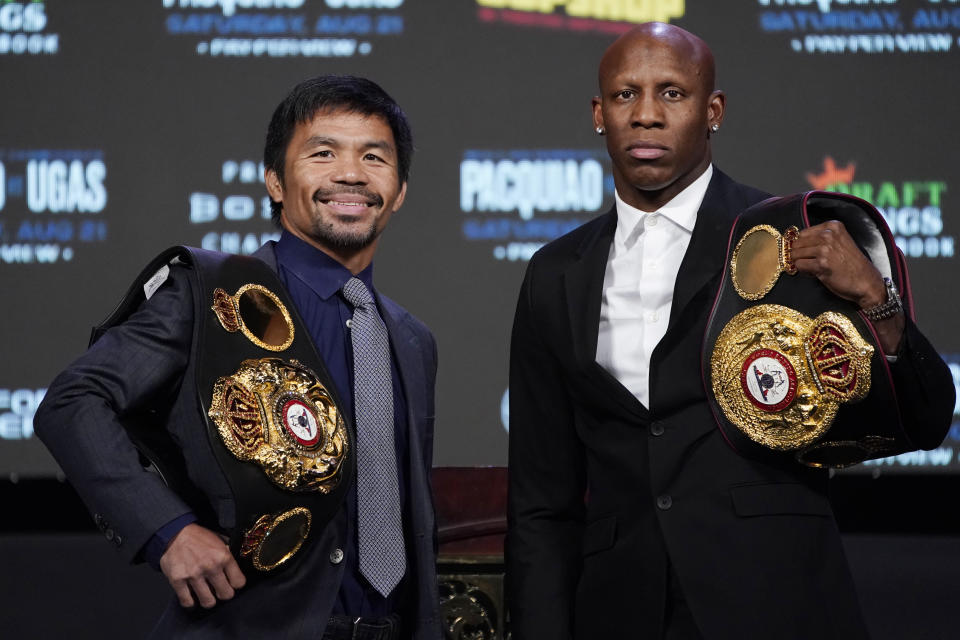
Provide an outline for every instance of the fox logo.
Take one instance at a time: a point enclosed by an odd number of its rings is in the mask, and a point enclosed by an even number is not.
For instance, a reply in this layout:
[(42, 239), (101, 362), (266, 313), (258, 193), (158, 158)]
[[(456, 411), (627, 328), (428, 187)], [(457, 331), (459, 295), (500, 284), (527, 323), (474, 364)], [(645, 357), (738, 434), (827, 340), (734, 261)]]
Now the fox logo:
[(856, 167), (855, 163), (851, 162), (842, 168), (837, 166), (834, 159), (830, 156), (825, 156), (823, 163), (823, 171), (818, 174), (807, 172), (806, 178), (812, 189), (819, 190), (825, 190), (832, 185), (841, 184), (848, 184), (853, 181)]

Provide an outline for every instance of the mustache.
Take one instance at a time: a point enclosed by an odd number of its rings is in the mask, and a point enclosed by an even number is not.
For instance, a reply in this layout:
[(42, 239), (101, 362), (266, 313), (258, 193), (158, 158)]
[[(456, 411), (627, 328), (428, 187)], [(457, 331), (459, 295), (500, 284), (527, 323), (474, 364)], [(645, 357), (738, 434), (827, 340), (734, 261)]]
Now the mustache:
[(345, 186), (332, 189), (318, 188), (314, 193), (312, 197), (313, 201), (318, 203), (324, 200), (332, 200), (334, 196), (342, 194), (357, 195), (364, 197), (371, 202), (374, 206), (381, 207), (383, 204), (383, 198), (378, 194), (369, 190), (362, 186)]

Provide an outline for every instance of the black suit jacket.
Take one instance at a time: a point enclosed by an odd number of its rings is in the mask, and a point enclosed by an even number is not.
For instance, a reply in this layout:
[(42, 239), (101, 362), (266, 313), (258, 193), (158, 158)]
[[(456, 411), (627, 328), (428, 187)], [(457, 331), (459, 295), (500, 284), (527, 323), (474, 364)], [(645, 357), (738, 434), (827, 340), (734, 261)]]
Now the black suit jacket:
[[(772, 463), (752, 461), (738, 455), (724, 442), (707, 404), (699, 364), (705, 326), (724, 263), (729, 230), (736, 215), (766, 195), (714, 172), (676, 281), (668, 330), (651, 357), (650, 407), (644, 406), (596, 361), (601, 289), (617, 214), (613, 210), (541, 249), (531, 260), (520, 294), (512, 337), (510, 379), (509, 525), (506, 548), (508, 598), (515, 639), (662, 638), (669, 565), (673, 566), (695, 621), (705, 638), (855, 638), (867, 635), (826, 493), (827, 472), (803, 467), (788, 457)], [(906, 330), (904, 355), (893, 368), (912, 436), (925, 447), (937, 446), (949, 427), (953, 403), (952, 382), (947, 368), (911, 322)]]
[[(120, 420), (147, 407), (170, 406), (166, 427), (181, 447), (192, 482), (203, 492), (221, 524), (230, 527), (234, 516), (231, 493), (214, 457), (195, 402), (197, 392), (189, 364), (194, 326), (194, 306), (188, 267), (174, 266), (167, 281), (126, 321), (110, 329), (91, 348), (54, 380), (35, 416), (36, 432), (50, 449), (107, 537), (127, 559), (135, 560), (142, 547), (160, 527), (190, 509), (179, 496), (172, 492), (156, 474), (145, 472)], [(229, 601), (218, 603), (211, 611), (185, 610), (173, 598), (154, 633), (155, 637), (237, 638), (241, 637), (320, 638), (340, 585), (344, 565), (333, 551), (348, 545), (343, 508), (321, 531), (292, 566), (269, 578), (252, 582)], [(433, 446), (434, 388), (437, 361), (434, 337), (425, 326), (387, 297), (378, 296), (407, 399), (409, 432), (408, 505), (408, 579), (415, 596), (415, 638), (439, 638), (435, 558), (435, 527), (429, 478)], [(264, 245), (256, 256), (277, 270), (272, 244)]]

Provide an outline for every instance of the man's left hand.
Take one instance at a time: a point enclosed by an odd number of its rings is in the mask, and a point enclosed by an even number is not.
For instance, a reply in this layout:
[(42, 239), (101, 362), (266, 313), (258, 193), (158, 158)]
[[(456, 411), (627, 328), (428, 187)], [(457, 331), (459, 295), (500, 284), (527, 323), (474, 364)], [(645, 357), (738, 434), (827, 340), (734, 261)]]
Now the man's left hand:
[[(856, 244), (841, 222), (829, 221), (800, 231), (792, 246), (792, 260), (798, 271), (817, 277), (826, 288), (839, 297), (852, 301), (864, 310), (887, 301), (887, 292), (881, 275)], [(885, 354), (897, 354), (905, 322), (903, 314), (899, 313), (890, 318), (872, 323), (878, 335)]]

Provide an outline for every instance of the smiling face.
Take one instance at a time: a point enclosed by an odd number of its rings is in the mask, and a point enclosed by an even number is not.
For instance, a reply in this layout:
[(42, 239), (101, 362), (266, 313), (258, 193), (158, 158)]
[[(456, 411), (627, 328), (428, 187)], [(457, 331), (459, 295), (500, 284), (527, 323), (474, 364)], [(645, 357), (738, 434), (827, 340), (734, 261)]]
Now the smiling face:
[(612, 160), (614, 178), (618, 194), (628, 204), (645, 211), (656, 211), (698, 178), (711, 162), (709, 127), (722, 121), (725, 98), (721, 92), (713, 90), (713, 59), (706, 45), (692, 34), (670, 25), (652, 23), (641, 26), (618, 39), (606, 52), (601, 62), (599, 73), (601, 95), (593, 99), (594, 125), (606, 129), (608, 152)]
[(310, 121), (297, 124), (286, 150), (283, 181), (271, 168), (265, 171), (266, 186), (272, 199), (282, 203), (281, 224), (285, 230), (330, 255), (356, 274), (371, 262), (379, 236), (393, 213), (403, 204), (407, 183), (399, 183), (396, 146), (391, 128), (383, 118), (344, 110), (320, 111)]

